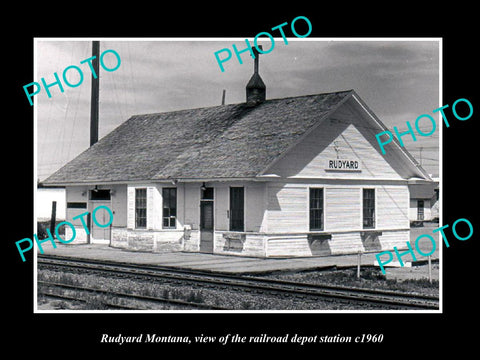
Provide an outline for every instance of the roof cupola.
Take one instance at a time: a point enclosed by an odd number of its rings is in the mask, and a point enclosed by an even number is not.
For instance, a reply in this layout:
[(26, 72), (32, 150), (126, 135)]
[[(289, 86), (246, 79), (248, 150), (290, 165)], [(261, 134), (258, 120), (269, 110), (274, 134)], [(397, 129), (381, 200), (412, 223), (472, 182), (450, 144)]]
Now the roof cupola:
[[(246, 89), (246, 101), (248, 105), (256, 105), (265, 101), (266, 97), (266, 87), (264, 83), (259, 74), (259, 56), (260, 52), (256, 49), (258, 48), (253, 48), (253, 52), (255, 56), (254, 63), (254, 73), (247, 84)], [(259, 46), (259, 49), (262, 50), (262, 46)]]

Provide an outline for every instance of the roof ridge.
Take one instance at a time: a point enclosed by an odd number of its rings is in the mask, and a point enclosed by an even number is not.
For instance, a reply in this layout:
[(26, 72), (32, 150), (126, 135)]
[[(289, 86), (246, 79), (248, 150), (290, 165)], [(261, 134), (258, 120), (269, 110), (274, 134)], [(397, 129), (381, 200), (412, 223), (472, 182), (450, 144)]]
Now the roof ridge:
[(250, 106), (245, 102), (240, 103), (154, 113), (133, 115), (128, 119), (102, 138), (93, 146), (87, 149), (49, 177), (45, 182), (50, 184), (74, 182), (153, 180), (167, 179), (171, 177), (186, 178), (199, 177), (254, 177), (281, 154), (324, 115), (337, 106), (342, 99), (350, 97), (354, 90), (338, 91), (271, 99), (255, 106)]
[[(131, 115), (129, 119), (134, 117), (143, 116), (149, 116), (178, 113), (188, 111), (207, 109), (210, 109), (218, 107), (233, 106), (240, 106), (246, 104), (246, 102), (239, 102), (235, 103), (220, 105), (204, 106), (192, 108), (173, 110), (160, 112), (148, 113), (135, 114)], [(338, 94), (343, 93), (354, 92), (353, 88), (348, 90), (344, 90), (328, 92), (309, 94), (300, 95), (283, 97), (267, 99), (262, 103), (265, 103), (271, 101), (285, 100), (306, 97), (312, 97), (324, 95)]]
[[(321, 96), (336, 95), (344, 93), (345, 94), (327, 113), (322, 116), (322, 120), (330, 114), (349, 98), (350, 93), (351, 94), (355, 92), (352, 88), (351, 90), (332, 92), (317, 94), (295, 96), (284, 98), (274, 99), (270, 99), (270, 101), (278, 100), (279, 101), (283, 101), (291, 99), (297, 99), (301, 98)], [(257, 171), (253, 177), (260, 175), (266, 170), (275, 162), (280, 158), (299, 142), (301, 140), (297, 140), (286, 149), (269, 161), (269, 163), (259, 172)], [(176, 158), (171, 160), (166, 166), (168, 166), (180, 158), (188, 159), (184, 155), (193, 148), (196, 146), (191, 146), (182, 151)], [(300, 139), (302, 138), (314, 128), (318, 126), (321, 122), (321, 120), (317, 120), (315, 124), (301, 131)], [(205, 144), (216, 141), (218, 137), (229, 131), (231, 126), (235, 123), (232, 123), (214, 138), (208, 140)], [(162, 177), (160, 174), (165, 170), (163, 168), (155, 173), (152, 179), (157, 180)], [(247, 106), (248, 111), (247, 113), (261, 106), (249, 107)], [(245, 105), (245, 103), (239, 103), (238, 105)], [(182, 164), (182, 168), (186, 166), (186, 164)], [(268, 102), (267, 99), (263, 104)], [(241, 117), (243, 117), (243, 113)]]

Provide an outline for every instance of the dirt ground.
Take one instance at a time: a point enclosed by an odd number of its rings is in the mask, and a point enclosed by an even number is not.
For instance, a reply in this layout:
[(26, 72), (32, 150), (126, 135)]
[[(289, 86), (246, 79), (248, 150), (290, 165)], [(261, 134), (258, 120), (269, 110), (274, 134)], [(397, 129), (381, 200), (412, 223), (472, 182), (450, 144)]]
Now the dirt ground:
[[(409, 279), (418, 280), (424, 278), (429, 279), (429, 268), (428, 264), (423, 265), (409, 267), (389, 268), (386, 271), (386, 279), (395, 279), (398, 281), (404, 281)], [(431, 264), (431, 280), (439, 280), (440, 275), (438, 262)]]
[[(386, 275), (387, 279), (396, 279), (399, 281), (403, 281), (408, 279), (412, 279), (416, 280), (424, 278), (429, 279), (429, 273), (428, 258), (417, 254), (417, 260), (426, 263), (421, 265), (409, 267), (387, 268)], [(439, 241), (440, 233), (433, 234), (432, 230), (436, 229), (441, 225), (434, 223), (424, 223), (424, 226), (420, 227), (412, 227), (410, 231), (410, 242), (413, 249), (415, 249), (415, 240), (421, 235), (427, 234), (432, 236), (436, 241), (436, 249), (432, 256), (435, 259), (439, 259), (439, 250), (442, 245)], [(439, 280), (440, 274), (440, 261), (438, 260), (431, 263), (431, 276), (432, 280)], [(427, 238), (422, 238), (418, 243), (419, 248), (425, 253), (429, 253), (431, 251), (433, 246)]]

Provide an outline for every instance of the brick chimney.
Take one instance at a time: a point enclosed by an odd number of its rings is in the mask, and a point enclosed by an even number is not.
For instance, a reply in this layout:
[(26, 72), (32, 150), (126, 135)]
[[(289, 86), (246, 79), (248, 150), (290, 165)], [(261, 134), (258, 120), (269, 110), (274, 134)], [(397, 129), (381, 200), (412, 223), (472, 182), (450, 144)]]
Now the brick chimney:
[[(261, 103), (265, 101), (266, 97), (266, 87), (258, 72), (259, 64), (259, 54), (260, 54), (256, 48), (252, 48), (255, 56), (254, 65), (254, 73), (250, 79), (246, 87), (246, 99), (247, 105), (251, 105), (253, 106)], [(259, 49), (262, 50), (262, 46), (259, 46)]]

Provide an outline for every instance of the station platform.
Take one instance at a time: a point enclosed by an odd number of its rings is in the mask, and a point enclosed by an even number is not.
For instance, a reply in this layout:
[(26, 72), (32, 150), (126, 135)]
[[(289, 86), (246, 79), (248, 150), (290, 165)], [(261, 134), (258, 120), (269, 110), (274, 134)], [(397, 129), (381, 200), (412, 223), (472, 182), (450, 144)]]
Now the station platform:
[[(107, 245), (89, 244), (66, 244), (58, 243), (56, 248), (44, 246), (44, 253), (57, 256), (99, 260), (115, 262), (162, 266), (217, 272), (241, 274), (254, 274), (258, 275), (275, 272), (290, 272), (336, 268), (358, 267), (359, 254), (310, 257), (280, 258), (259, 258), (212, 254), (185, 252), (178, 251), (172, 252), (145, 252), (114, 248)], [(413, 262), (409, 254), (401, 258), (402, 260), (411, 263), (404, 267), (390, 267), (386, 268), (387, 279), (396, 279), (400, 280), (411, 279), (416, 279), (428, 277), (428, 271), (427, 266), (423, 266), (428, 260), (424, 257), (417, 257), (418, 262)], [(365, 253), (360, 256), (360, 266), (374, 266), (376, 253)], [(438, 262), (438, 245), (437, 250), (432, 256), (432, 262), (437, 263), (433, 267), (432, 278), (437, 280), (439, 275)]]

